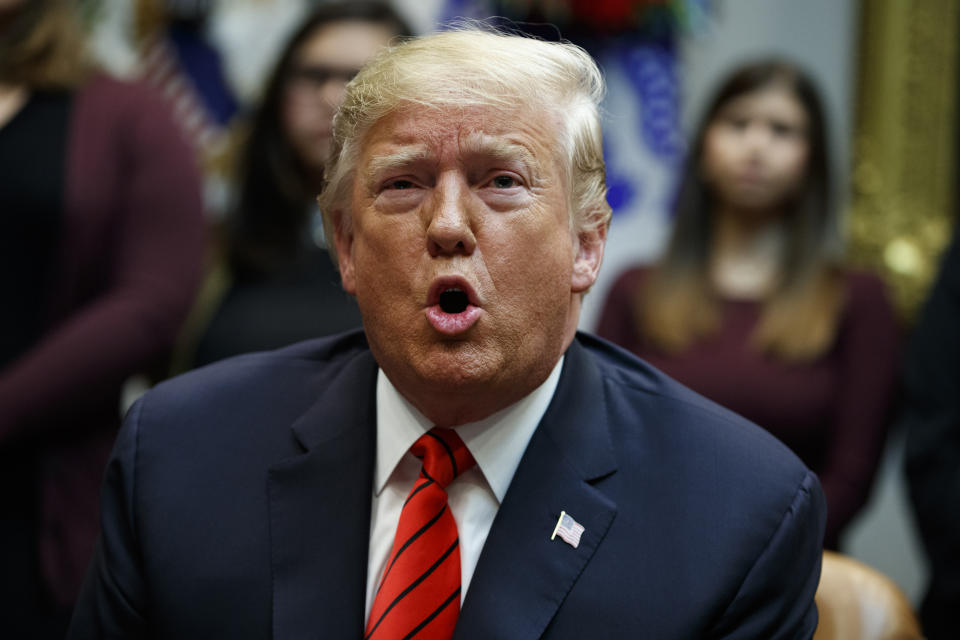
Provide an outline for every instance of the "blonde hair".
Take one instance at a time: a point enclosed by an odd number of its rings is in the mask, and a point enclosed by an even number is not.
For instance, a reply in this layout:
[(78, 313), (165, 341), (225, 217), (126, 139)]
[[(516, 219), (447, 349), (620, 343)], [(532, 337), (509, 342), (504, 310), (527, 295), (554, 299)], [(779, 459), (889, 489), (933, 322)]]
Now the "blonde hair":
[(58, 89), (72, 89), (83, 83), (94, 69), (85, 47), (84, 36), (71, 6), (64, 0), (27, 0), (7, 26), (0, 41), (0, 82), (12, 85), (24, 85), (31, 88)]
[(608, 225), (612, 211), (607, 203), (599, 108), (605, 85), (597, 65), (583, 49), (568, 43), (552, 43), (500, 32), (475, 22), (448, 31), (406, 41), (382, 51), (349, 83), (345, 100), (334, 120), (333, 146), (325, 173), (325, 186), (319, 200), (328, 239), (334, 236), (334, 212), (342, 212), (344, 224), (350, 225), (350, 190), (365, 135), (378, 120), (404, 108), (485, 107), (513, 112), (519, 105), (553, 112), (562, 124), (558, 137), (567, 166), (571, 208), (571, 228), (580, 233)]

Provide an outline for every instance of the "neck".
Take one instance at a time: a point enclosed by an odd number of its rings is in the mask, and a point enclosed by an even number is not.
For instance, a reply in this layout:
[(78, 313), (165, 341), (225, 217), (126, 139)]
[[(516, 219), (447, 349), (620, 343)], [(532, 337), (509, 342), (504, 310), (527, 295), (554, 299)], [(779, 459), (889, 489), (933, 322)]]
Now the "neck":
[(442, 392), (445, 397), (441, 402), (434, 398), (419, 398), (427, 403), (419, 403), (411, 398), (407, 398), (435, 426), (449, 428), (480, 421), (518, 402), (542, 384), (550, 374), (551, 368), (536, 384), (528, 389), (511, 389), (506, 393), (499, 391), (495, 393), (485, 393), (481, 391), (454, 393)]
[(775, 290), (781, 275), (781, 260), (783, 255), (786, 236), (782, 222), (783, 216), (778, 214), (760, 215), (736, 211), (721, 207), (714, 212), (714, 221), (709, 268), (711, 281), (720, 294), (732, 297), (758, 299), (766, 297)]

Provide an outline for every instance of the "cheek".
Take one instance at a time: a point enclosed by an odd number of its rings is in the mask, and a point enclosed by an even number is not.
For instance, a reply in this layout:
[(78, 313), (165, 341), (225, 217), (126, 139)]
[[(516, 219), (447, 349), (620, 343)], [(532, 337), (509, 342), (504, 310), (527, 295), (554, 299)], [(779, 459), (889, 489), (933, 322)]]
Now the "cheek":
[(284, 134), (287, 142), (292, 149), (297, 159), (305, 168), (315, 171), (322, 171), (330, 150), (330, 138), (318, 135), (316, 124), (316, 117), (308, 113), (303, 113), (302, 109), (293, 108), (285, 118)]
[(708, 131), (704, 139), (701, 156), (701, 171), (708, 181), (714, 181), (723, 175), (730, 162), (730, 154), (731, 142), (727, 137), (720, 133)]
[(310, 132), (321, 119), (328, 117), (319, 101), (312, 101), (297, 99), (288, 94), (284, 99), (281, 109), (281, 113), (283, 129), (291, 139), (300, 137)]
[(787, 149), (782, 156), (781, 171), (785, 181), (792, 186), (798, 186), (804, 179), (806, 175), (809, 155), (806, 145), (798, 145), (798, 146)]
[(413, 216), (403, 215), (394, 216), (382, 216), (372, 224), (366, 224), (361, 228), (356, 230), (354, 251), (355, 259), (362, 267), (357, 271), (363, 273), (369, 289), (378, 284), (392, 283), (390, 290), (396, 290), (399, 283), (410, 281), (410, 277), (415, 271), (424, 253), (426, 242), (417, 219)]
[(288, 141), (295, 146), (299, 145), (303, 123), (302, 106), (288, 96), (282, 103), (280, 112), (281, 120), (281, 128)]
[(543, 306), (543, 300), (569, 295), (573, 264), (573, 249), (571, 235), (567, 227), (555, 227), (545, 228), (541, 225), (526, 229), (512, 229), (498, 235), (499, 241), (496, 245), (488, 244), (489, 250), (485, 251), (484, 260), (498, 288), (517, 300), (522, 305), (537, 301), (537, 306)]

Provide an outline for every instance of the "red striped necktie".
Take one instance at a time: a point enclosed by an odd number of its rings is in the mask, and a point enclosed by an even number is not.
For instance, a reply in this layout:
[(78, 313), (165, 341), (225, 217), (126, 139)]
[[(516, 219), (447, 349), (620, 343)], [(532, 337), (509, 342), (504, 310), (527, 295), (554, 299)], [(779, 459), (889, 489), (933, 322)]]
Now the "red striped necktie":
[(403, 505), (394, 542), (370, 612), (365, 637), (374, 640), (395, 640), (413, 638), (445, 640), (451, 638), (460, 611), (461, 572), (458, 534), (456, 524), (447, 504), (446, 487), (456, 476), (476, 464), (469, 451), (454, 430), (435, 428), (418, 439), (409, 451), (424, 462), (419, 477)]

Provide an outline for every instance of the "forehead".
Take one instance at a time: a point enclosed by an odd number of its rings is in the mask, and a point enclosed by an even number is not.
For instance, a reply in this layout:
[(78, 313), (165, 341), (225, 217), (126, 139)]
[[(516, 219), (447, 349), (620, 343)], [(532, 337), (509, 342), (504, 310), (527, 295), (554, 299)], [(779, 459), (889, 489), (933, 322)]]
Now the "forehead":
[(305, 38), (296, 51), (294, 61), (298, 64), (319, 64), (347, 68), (359, 68), (382, 47), (388, 44), (394, 34), (386, 25), (358, 20), (339, 20), (318, 26)]
[(728, 101), (719, 112), (722, 114), (739, 113), (790, 120), (794, 122), (806, 122), (808, 117), (806, 109), (793, 90), (784, 84), (771, 84), (740, 95)]
[(454, 158), (465, 160), (475, 156), (507, 157), (539, 165), (555, 165), (563, 157), (559, 120), (545, 110), (523, 106), (507, 110), (491, 107), (476, 107), (410, 108), (388, 114), (372, 126), (363, 139), (363, 161), (366, 166), (378, 164), (378, 159), (392, 156), (441, 161)]

